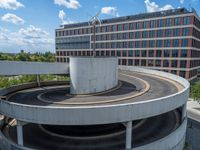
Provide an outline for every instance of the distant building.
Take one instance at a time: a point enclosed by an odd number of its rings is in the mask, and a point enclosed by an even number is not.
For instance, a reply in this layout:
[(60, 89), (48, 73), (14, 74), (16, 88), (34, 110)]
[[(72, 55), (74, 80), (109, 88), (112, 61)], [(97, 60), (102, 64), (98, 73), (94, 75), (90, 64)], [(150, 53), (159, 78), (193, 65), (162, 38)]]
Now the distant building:
[[(191, 12), (183, 8), (177, 9), (151, 13), (147, 13), (135, 15), (102, 20), (102, 25), (96, 25), (96, 56), (118, 56), (120, 65), (141, 66), (173, 73), (181, 76), (189, 80), (193, 80), (197, 77), (200, 66), (200, 18), (194, 10)], [(62, 28), (56, 29), (56, 46), (57, 62), (69, 62), (69, 56), (88, 56), (92, 55), (93, 41), (93, 29), (87, 21), (82, 23), (64, 25)]]

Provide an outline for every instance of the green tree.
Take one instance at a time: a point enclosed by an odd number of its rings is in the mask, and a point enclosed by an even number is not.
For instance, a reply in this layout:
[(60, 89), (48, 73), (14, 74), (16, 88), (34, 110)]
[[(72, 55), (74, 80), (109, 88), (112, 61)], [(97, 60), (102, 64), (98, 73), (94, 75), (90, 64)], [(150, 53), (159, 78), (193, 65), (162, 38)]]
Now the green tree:
[(200, 80), (196, 82), (191, 88), (190, 96), (195, 100), (200, 101)]

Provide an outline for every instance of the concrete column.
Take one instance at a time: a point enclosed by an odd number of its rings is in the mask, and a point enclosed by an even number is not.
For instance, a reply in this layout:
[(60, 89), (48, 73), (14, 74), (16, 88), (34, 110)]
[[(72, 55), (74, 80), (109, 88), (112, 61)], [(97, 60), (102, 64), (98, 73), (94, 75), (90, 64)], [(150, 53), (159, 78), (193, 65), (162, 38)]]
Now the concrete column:
[(40, 75), (36, 75), (38, 85), (40, 88)]
[(186, 116), (186, 104), (188, 103), (186, 103), (182, 106), (181, 110), (182, 108), (182, 115), (181, 119), (183, 122)]
[(132, 146), (132, 121), (130, 121), (126, 123), (126, 150), (131, 150)]
[(21, 121), (17, 121), (17, 141), (18, 145), (24, 146), (23, 145), (23, 123)]

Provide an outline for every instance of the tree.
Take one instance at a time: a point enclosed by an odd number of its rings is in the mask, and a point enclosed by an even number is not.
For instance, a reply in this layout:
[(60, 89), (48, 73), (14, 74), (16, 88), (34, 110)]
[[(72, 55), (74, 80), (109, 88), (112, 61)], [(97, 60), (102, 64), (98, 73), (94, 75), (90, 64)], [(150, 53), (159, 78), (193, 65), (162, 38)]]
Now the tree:
[(191, 93), (190, 93), (192, 98), (197, 101), (200, 101), (200, 80), (196, 82), (191, 88)]

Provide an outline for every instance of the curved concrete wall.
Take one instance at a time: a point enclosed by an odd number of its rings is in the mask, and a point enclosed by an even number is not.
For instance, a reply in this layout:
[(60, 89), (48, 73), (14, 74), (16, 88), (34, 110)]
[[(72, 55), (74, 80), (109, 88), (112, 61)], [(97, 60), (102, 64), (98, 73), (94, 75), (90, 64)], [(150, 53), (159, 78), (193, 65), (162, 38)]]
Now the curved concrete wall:
[(22, 75), (43, 74), (68, 74), (69, 72), (69, 65), (66, 63), (56, 63), (38, 62), (28, 62), (10, 61), (0, 61), (0, 75)]
[[(31, 122), (39, 124), (49, 124), (66, 125), (64, 124), (73, 125), (82, 125), (99, 124), (103, 124), (120, 122), (124, 122), (132, 120), (136, 120), (150, 117), (158, 115), (163, 113), (168, 112), (177, 108), (184, 105), (187, 101), (189, 94), (189, 82), (181, 77), (171, 74), (163, 72), (153, 70), (149, 70), (135, 67), (121, 67), (121, 69), (126, 70), (130, 70), (136, 72), (141, 72), (168, 78), (182, 84), (185, 88), (177, 93), (168, 96), (150, 100), (123, 104), (110, 105), (102, 106), (91, 106), (69, 107), (43, 106), (33, 106), (14, 103), (2, 100), (0, 102), (0, 113), (10, 117), (15, 118), (19, 120), (27, 122)], [(64, 113), (65, 117), (62, 117)]]
[(71, 85), (70, 90), (71, 94), (86, 94), (100, 92), (105, 91), (114, 87), (117, 86), (118, 80), (118, 62), (117, 58), (113, 57), (70, 57), (70, 69)]
[[(187, 122), (186, 118), (183, 123), (173, 132), (167, 136), (159, 140), (146, 145), (134, 148), (131, 150), (182, 150), (184, 146), (185, 136)], [(14, 143), (6, 138), (0, 131), (0, 148), (3, 150), (31, 150), (27, 148), (26, 147), (22, 147)]]

